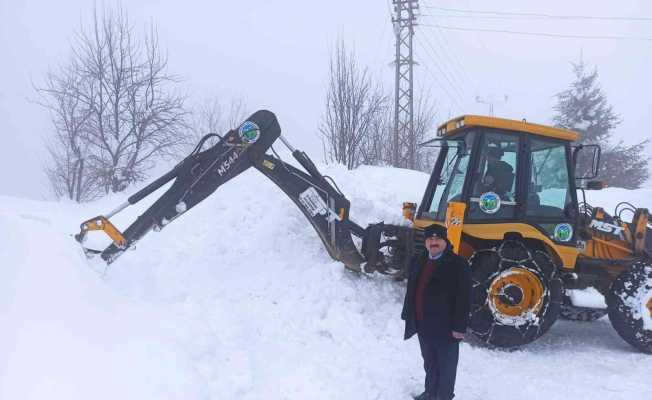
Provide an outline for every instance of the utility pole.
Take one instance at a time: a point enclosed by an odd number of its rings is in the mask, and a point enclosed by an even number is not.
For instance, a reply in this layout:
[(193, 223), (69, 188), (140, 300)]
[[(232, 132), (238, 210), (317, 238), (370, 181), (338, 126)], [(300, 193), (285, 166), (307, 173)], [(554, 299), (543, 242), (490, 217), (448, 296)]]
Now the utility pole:
[(398, 167), (403, 167), (407, 165), (399, 165), (401, 161), (401, 152), (399, 148), (399, 138), (412, 137), (414, 133), (413, 94), (413, 45), (414, 27), (416, 23), (415, 11), (418, 11), (418, 0), (392, 0), (394, 7), (394, 13), (392, 20), (395, 33), (395, 44), (396, 48), (395, 61), (395, 97), (393, 166)]

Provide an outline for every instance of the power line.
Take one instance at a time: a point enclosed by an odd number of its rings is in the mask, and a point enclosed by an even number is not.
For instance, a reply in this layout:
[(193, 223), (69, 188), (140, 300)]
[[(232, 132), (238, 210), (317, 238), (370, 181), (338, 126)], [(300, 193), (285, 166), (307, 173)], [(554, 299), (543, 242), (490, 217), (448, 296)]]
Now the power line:
[(462, 72), (457, 64), (453, 63), (452, 57), (444, 46), (445, 40), (443, 43), (440, 39), (436, 31), (434, 29), (429, 32), (425, 30), (421, 31), (425, 36), (426, 40), (428, 39), (428, 35), (432, 36), (433, 41), (429, 42), (432, 46), (434, 50), (435, 46), (438, 49), (437, 54), (443, 54), (438, 59), (442, 60), (449, 61), (448, 65), (450, 66), (451, 75), (453, 76), (458, 83), (463, 84), (466, 79)]
[[(459, 100), (464, 100), (460, 89), (457, 85), (455, 80), (450, 78), (454, 76), (450, 73), (447, 73), (442, 66), (442, 64), (437, 61), (443, 59), (435, 51), (428, 41), (426, 47), (421, 39), (422, 38), (417, 37), (417, 41), (421, 46), (424, 50), (424, 56), (427, 56), (430, 60), (432, 64), (436, 67), (439, 72), (439, 76), (443, 77), (445, 81), (452, 90)], [(450, 96), (452, 94), (446, 93)]]
[[(480, 46), (484, 49), (486, 53), (490, 53), (490, 52), (487, 46), (482, 38), (482, 35), (478, 35), (474, 33), (473, 32), (472, 36), (475, 41), (480, 44)], [(494, 77), (495, 82), (500, 86), (502, 86), (502, 81), (498, 74), (495, 74)], [(470, 0), (464, 0), (464, 3), (465, 7), (470, 8), (470, 6), (468, 2)], [(475, 26), (476, 22), (477, 23), (475, 18), (472, 19)], [(476, 92), (478, 91), (478, 87), (476, 84)], [(444, 31), (439, 28), (436, 28), (442, 31)]]
[(456, 54), (456, 52), (450, 49), (449, 42), (446, 37), (445, 33), (440, 29), (433, 29), (434, 34), (433, 36), (435, 40), (443, 51), (447, 59), (453, 61), (452, 65), (455, 72), (457, 72), (459, 80), (462, 82), (467, 83), (471, 82), (475, 87), (475, 82), (468, 73), (465, 66), (459, 59)]
[[(440, 65), (446, 70), (441, 72), (454, 89), (460, 89), (460, 86), (454, 86), (456, 85), (460, 85), (463, 83), (463, 79), (460, 79), (458, 74), (453, 73), (453, 71), (458, 72), (453, 68), (446, 68), (449, 67), (455, 67), (448, 63), (442, 62), (447, 60), (435, 47), (429, 39), (427, 35), (423, 35), (423, 39), (427, 46), (425, 49), (429, 54), (432, 58), (432, 60), (435, 64)], [(429, 47), (431, 51), (427, 51)], [(423, 44), (420, 39), (419, 42)]]
[(452, 102), (453, 103), (452, 105), (462, 111), (464, 110), (460, 103), (455, 96), (451, 95), (451, 94), (439, 81), (436, 74), (429, 68), (427, 64), (424, 64), (424, 66), (427, 71), (435, 81), (438, 85), (445, 93)]
[[(498, 20), (521, 21), (549, 21), (552, 19), (539, 16), (517, 16), (489, 15), (461, 14), (446, 14), (442, 13), (434, 14), (422, 13), (418, 16), (423, 17), (443, 18), (458, 19), (468, 19), (491, 20)], [(558, 19), (554, 19), (554, 21), (559, 21)], [(568, 21), (574, 21), (569, 19)]]
[[(450, 100), (454, 102), (456, 107), (463, 109), (460, 102), (464, 100), (463, 99), (459, 92), (453, 84), (448, 79), (439, 65), (435, 60), (433, 63), (436, 66), (440, 73), (440, 75), (435, 74), (428, 66), (425, 62), (423, 65), (434, 81), (439, 87), (447, 96)], [(442, 76), (445, 78), (452, 90), (452, 92), (447, 88), (437, 76)], [(419, 44), (422, 44), (421, 40), (415, 35), (415, 38)]]
[(582, 39), (599, 40), (629, 40), (648, 41), (652, 41), (652, 37), (621, 36), (611, 35), (580, 35), (562, 34), (538, 32), (529, 32), (508, 30), (496, 29), (470, 28), (452, 26), (448, 26), (436, 24), (421, 24), (421, 26), (451, 30), (475, 32), (501, 33), (518, 35), (560, 38)]
[(446, 81), (449, 85), (458, 98), (463, 101), (464, 96), (462, 95), (462, 91), (459, 86), (455, 83), (456, 79), (451, 79), (454, 78), (453, 73), (446, 73), (440, 64), (437, 60), (443, 60), (443, 57), (441, 57), (428, 40), (426, 36), (423, 37), (427, 45), (432, 51), (432, 53), (428, 51), (428, 48), (423, 46), (423, 43), (418, 36), (416, 41), (421, 44), (428, 54), (432, 62), (437, 68)]
[(433, 9), (450, 12), (473, 14), (498, 15), (507, 16), (535, 17), (551, 19), (578, 20), (596, 20), (629, 21), (652, 22), (652, 17), (638, 17), (600, 16), (574, 15), (557, 15), (542, 13), (513, 12), (493, 11), (447, 8), (429, 5), (425, 5), (424, 8)]
[(385, 44), (385, 49), (383, 46), (379, 45), (376, 47), (374, 57), (374, 65), (378, 64), (381, 56), (384, 56), (388, 45), (391, 49), (391, 43), (385, 40), (388, 29), (391, 29), (391, 24), (392, 16), (390, 0), (388, 0), (388, 13), (389, 19), (387, 20), (389, 24), (387, 23), (383, 24), (382, 30), (379, 39), (379, 43)]

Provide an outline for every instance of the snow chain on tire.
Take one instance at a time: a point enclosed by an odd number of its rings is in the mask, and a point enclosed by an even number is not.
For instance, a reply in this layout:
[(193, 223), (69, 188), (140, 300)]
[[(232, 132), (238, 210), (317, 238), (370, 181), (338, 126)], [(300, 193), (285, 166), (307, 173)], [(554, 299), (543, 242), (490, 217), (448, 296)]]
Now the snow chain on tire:
[(562, 283), (555, 265), (547, 253), (537, 250), (531, 251), (523, 243), (516, 241), (505, 241), (497, 248), (478, 251), (470, 259), (473, 278), (473, 302), (471, 314), (471, 331), (483, 342), (499, 347), (513, 347), (530, 343), (546, 332), (558, 317), (562, 302)]

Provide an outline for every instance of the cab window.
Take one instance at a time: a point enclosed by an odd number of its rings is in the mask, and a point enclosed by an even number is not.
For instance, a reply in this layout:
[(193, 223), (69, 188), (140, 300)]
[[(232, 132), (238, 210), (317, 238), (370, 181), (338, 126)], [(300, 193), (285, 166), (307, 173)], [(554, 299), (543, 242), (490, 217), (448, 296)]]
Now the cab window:
[(448, 203), (452, 201), (460, 201), (462, 197), (462, 193), (469, 163), (472, 138), (472, 134), (468, 134), (463, 140), (455, 141), (447, 141), (439, 156), (444, 158), (439, 178), (435, 186), (428, 211), (429, 216), (436, 220), (444, 220)]
[(513, 218), (515, 213), (516, 199), (516, 181), (518, 140), (517, 136), (499, 133), (487, 133), (484, 137), (480, 151), (479, 161), (476, 169), (473, 174), (474, 180), (470, 202), (469, 217), (477, 219), (498, 219)]
[(569, 176), (567, 162), (566, 146), (562, 143), (539, 139), (531, 139), (530, 175), (527, 202), (526, 215), (530, 217), (564, 217), (564, 211), (572, 201), (569, 186)]

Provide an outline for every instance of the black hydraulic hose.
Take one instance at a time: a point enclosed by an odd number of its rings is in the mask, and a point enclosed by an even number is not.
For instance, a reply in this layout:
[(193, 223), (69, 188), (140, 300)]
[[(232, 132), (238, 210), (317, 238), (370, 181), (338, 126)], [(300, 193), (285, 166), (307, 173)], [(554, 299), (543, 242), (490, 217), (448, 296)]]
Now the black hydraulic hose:
[(178, 168), (180, 164), (174, 167), (174, 168), (164, 175), (154, 181), (145, 187), (128, 198), (129, 204), (134, 204), (141, 200), (164, 185), (177, 176), (178, 172)]
[[(217, 137), (222, 138), (221, 136), (215, 133), (211, 133), (204, 136), (197, 145), (190, 155), (183, 160), (167, 173), (154, 181), (128, 198), (129, 204), (134, 204), (141, 200), (167, 183), (171, 180), (177, 177), (180, 169), (188, 159), (191, 159), (193, 155), (197, 154), (201, 149), (206, 140), (212, 137)], [(228, 149), (223, 154), (217, 155), (220, 157), (230, 150)]]
[(294, 150), (292, 153), (293, 157), (314, 177), (320, 177), (322, 176), (319, 172), (314, 164), (310, 159), (305, 152), (298, 150)]
[(221, 139), (219, 140), (224, 139), (219, 134), (215, 133), (209, 133), (202, 137), (191, 153), (191, 155), (193, 155), (199, 152), (207, 140), (212, 137), (217, 137)]
[(332, 184), (339, 194), (343, 196), (343, 194), (342, 192), (336, 183), (333, 178), (327, 175), (322, 176)]
[(324, 177), (318, 170), (312, 161), (304, 151), (294, 150), (292, 153), (293, 157), (297, 160), (308, 173), (316, 179), (317, 179), (326, 186), (330, 186), (330, 184), (326, 181)]

